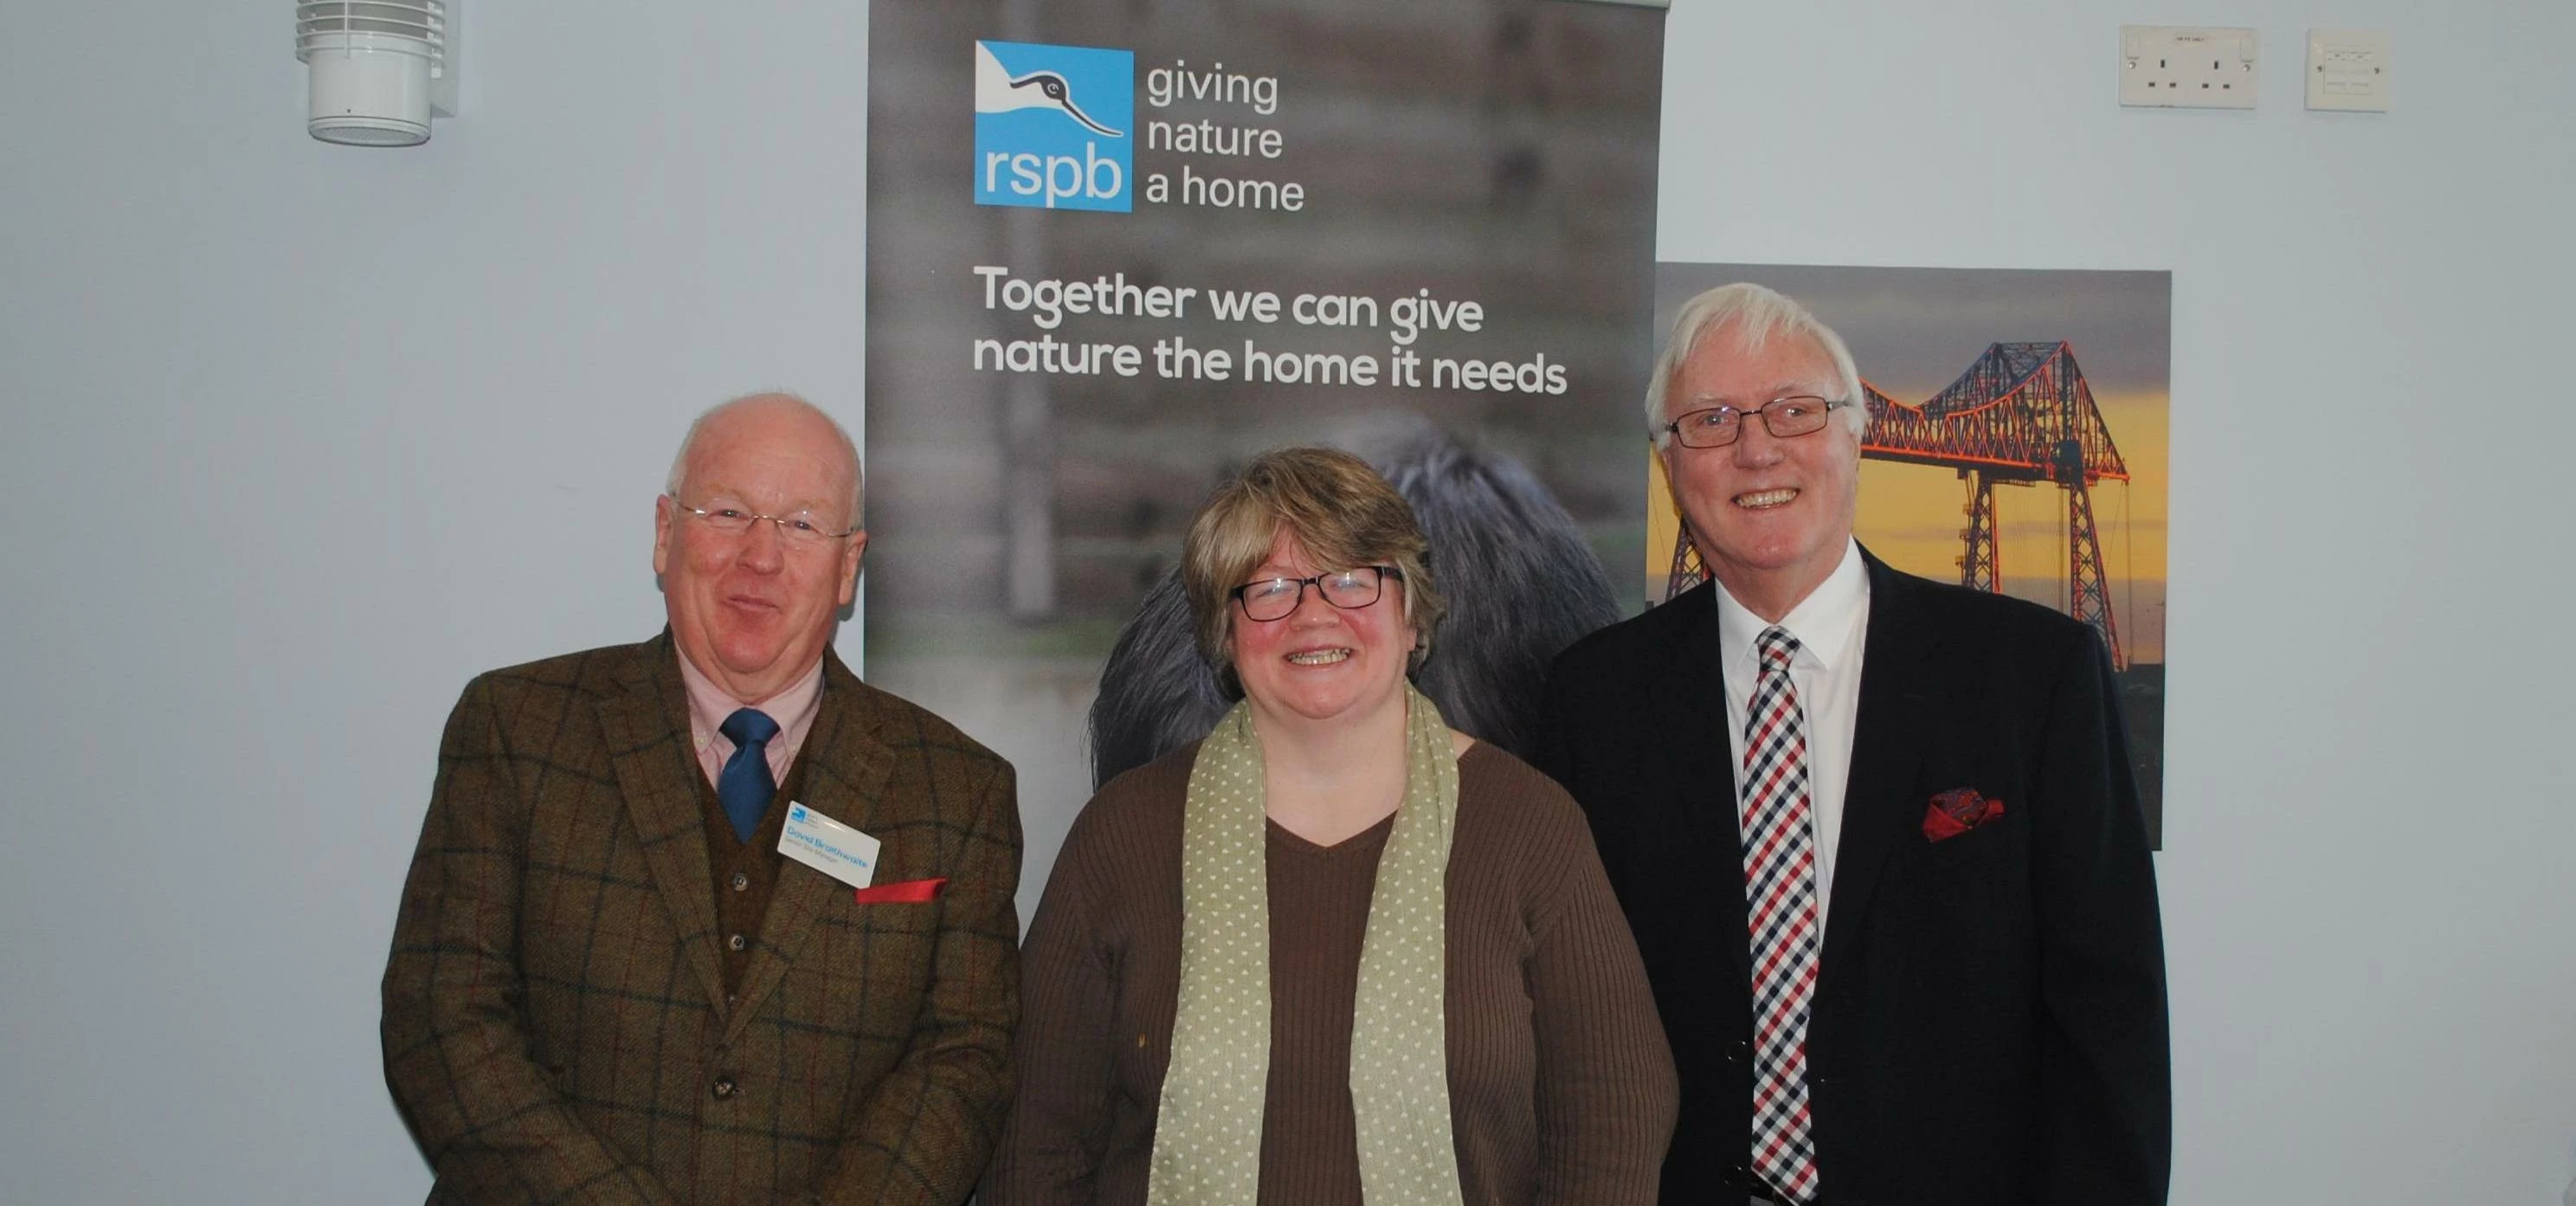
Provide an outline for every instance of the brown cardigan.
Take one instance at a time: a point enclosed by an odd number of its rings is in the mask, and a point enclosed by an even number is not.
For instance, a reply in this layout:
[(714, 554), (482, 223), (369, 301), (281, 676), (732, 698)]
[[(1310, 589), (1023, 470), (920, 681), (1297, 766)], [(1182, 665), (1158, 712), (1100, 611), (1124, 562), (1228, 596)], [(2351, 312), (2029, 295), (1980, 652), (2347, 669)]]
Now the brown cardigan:
[[(1557, 785), (1498, 748), (1479, 743), (1462, 756), (1459, 819), (1447, 875), (1446, 1012), (1452, 1123), (1464, 1199), (1468, 1204), (1652, 1203), (1677, 1104), (1673, 1067), (1638, 955), (1577, 808)], [(1024, 1021), (1014, 1049), (1020, 1073), (1015, 1109), (984, 1188), (984, 1206), (1132, 1206), (1145, 1201), (1156, 1114), (1176, 1011), (1181, 923), (1180, 830), (1193, 745), (1112, 781), (1084, 809), (1068, 836), (1023, 950)], [(1269, 1206), (1360, 1203), (1347, 1080), (1349, 1019), (1370, 886), (1389, 826), (1384, 824), (1334, 847), (1318, 848), (1272, 826), (1267, 857), (1272, 940), (1273, 1031), (1260, 1200)]]

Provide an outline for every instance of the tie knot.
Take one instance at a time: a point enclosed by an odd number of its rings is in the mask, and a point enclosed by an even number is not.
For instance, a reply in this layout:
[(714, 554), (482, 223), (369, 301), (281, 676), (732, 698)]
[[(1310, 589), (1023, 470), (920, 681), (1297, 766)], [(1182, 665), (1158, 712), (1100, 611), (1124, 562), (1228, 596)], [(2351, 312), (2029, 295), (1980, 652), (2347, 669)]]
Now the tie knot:
[(1780, 626), (1766, 627), (1757, 637), (1756, 651), (1763, 670), (1786, 672), (1801, 646), (1797, 639)]
[(739, 747), (762, 746), (777, 735), (780, 727), (770, 716), (756, 709), (747, 707), (736, 710), (721, 725), (720, 732)]

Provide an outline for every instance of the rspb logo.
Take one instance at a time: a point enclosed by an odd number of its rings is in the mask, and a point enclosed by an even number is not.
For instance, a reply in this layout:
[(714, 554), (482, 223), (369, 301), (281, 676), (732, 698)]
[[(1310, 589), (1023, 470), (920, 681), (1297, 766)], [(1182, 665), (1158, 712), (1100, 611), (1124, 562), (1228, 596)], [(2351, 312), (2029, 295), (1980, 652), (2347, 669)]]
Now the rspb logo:
[(1133, 55), (1131, 51), (981, 40), (975, 42), (975, 200), (978, 204), (1119, 212), (1132, 212), (1134, 81)]

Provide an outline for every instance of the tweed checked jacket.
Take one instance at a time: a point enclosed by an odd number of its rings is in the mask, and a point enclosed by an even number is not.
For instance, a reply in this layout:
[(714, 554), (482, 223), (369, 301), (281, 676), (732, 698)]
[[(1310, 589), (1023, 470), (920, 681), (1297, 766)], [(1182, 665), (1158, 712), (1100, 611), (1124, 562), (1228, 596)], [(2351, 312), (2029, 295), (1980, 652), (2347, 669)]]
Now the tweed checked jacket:
[(882, 839), (876, 884), (945, 876), (945, 891), (932, 903), (856, 903), (849, 885), (785, 860), (735, 1001), (725, 996), (696, 759), (676, 651), (667, 634), (642, 644), (594, 650), (486, 674), (470, 683), (447, 723), (432, 800), (404, 891), (383, 988), (386, 1078), (437, 1174), (430, 1203), (958, 1203), (985, 1165), (1011, 1096), (1008, 1053), (1018, 1010), (1015, 893), (1021, 850), (1012, 767), (932, 714), (862, 683), (827, 650), (820, 710), (798, 757), (807, 806)]

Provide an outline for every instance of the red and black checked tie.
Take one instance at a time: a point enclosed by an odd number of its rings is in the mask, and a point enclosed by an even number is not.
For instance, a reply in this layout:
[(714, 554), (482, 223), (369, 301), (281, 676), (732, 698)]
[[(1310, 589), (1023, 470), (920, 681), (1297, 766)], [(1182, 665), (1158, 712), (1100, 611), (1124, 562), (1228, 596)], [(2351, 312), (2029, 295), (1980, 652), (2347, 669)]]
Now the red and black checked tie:
[(1759, 670), (1746, 721), (1739, 816), (1749, 920), (1755, 1073), (1750, 1143), (1751, 1167), (1774, 1188), (1798, 1203), (1816, 1198), (1820, 1187), (1814, 1158), (1806, 1067), (1806, 1038), (1820, 950), (1816, 866), (1803, 714), (1788, 672), (1799, 641), (1775, 625), (1757, 636)]

